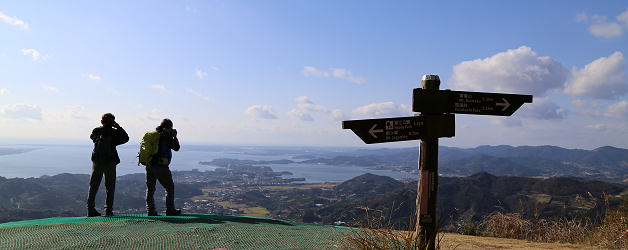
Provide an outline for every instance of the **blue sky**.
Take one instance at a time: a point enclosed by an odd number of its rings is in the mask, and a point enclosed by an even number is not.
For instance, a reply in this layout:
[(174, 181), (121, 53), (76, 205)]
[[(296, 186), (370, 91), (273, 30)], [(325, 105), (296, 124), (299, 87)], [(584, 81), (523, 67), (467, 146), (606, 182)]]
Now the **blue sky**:
[[(136, 142), (146, 130), (154, 128), (163, 117), (172, 118), (182, 140), (189, 143), (276, 145), (365, 146), (351, 131), (341, 129), (341, 120), (404, 116), (411, 115), (411, 94), (423, 74), (438, 74), (442, 80), (441, 89), (534, 94), (534, 103), (525, 105), (511, 117), (456, 115), (456, 137), (441, 140), (441, 145), (468, 147), (480, 145), (551, 145), (590, 149), (606, 145), (628, 148), (628, 85), (626, 59), (628, 51), (628, 4), (624, 1), (419, 1), (120, 1), (89, 3), (72, 1), (16, 1), (0, 3), (0, 139), (8, 143), (27, 142), (85, 141), (102, 113), (112, 112)], [(378, 147), (413, 146), (417, 141), (374, 145)]]

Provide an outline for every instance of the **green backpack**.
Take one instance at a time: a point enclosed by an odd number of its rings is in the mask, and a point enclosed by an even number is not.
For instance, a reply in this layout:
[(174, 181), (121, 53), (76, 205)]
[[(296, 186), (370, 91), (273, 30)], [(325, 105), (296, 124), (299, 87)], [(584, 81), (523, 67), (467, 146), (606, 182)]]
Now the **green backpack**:
[(149, 163), (157, 153), (159, 148), (159, 144), (160, 134), (155, 131), (149, 131), (144, 134), (140, 146), (140, 150), (138, 156), (139, 160), (138, 161), (138, 166), (141, 164), (147, 166)]

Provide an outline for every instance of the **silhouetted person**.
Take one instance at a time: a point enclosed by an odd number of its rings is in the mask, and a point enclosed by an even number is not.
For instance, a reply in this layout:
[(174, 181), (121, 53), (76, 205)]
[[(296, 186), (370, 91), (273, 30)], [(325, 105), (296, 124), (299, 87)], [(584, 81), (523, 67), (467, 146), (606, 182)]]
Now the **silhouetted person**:
[(166, 194), (166, 215), (170, 216), (181, 214), (181, 210), (175, 209), (174, 202), (174, 185), (169, 165), (172, 158), (172, 150), (177, 151), (181, 148), (177, 137), (177, 133), (176, 129), (173, 129), (173, 122), (169, 119), (164, 119), (156, 129), (156, 130), (160, 135), (158, 151), (157, 155), (151, 159), (146, 168), (146, 202), (147, 214), (150, 216), (154, 216), (158, 215), (155, 209), (154, 196), (156, 181), (158, 180), (160, 184), (164, 187)]
[(88, 217), (101, 215), (95, 208), (95, 197), (104, 174), (105, 178), (106, 198), (105, 211), (106, 215), (113, 215), (113, 207), (115, 187), (116, 177), (116, 165), (121, 162), (116, 149), (116, 146), (126, 143), (129, 139), (128, 135), (125, 131), (115, 120), (114, 114), (107, 113), (102, 116), (101, 122), (102, 126), (93, 129), (90, 137), (94, 143), (94, 149), (91, 156), (92, 162), (92, 171), (90, 179), (90, 184), (87, 202)]

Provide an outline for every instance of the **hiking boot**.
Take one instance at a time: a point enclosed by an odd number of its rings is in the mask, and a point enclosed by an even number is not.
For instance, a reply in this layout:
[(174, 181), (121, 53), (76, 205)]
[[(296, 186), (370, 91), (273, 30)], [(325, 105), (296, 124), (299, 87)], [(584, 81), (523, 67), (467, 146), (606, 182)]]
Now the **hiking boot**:
[(111, 211), (113, 210), (105, 210), (105, 215), (108, 216), (112, 216), (115, 214)]
[(179, 209), (174, 209), (176, 210), (166, 211), (166, 215), (169, 216), (176, 216), (181, 214), (181, 210)]
[(149, 211), (147, 212), (147, 216), (159, 216), (159, 215), (156, 211), (152, 210), (154, 211)]
[(88, 209), (87, 217), (92, 217), (101, 216), (101, 214), (95, 209)]

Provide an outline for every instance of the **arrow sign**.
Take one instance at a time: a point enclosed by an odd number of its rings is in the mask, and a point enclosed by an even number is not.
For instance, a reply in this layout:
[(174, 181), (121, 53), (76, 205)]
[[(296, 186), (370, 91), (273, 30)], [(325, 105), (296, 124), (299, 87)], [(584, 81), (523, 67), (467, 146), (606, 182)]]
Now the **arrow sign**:
[(373, 124), (373, 125), (369, 131), (369, 133), (373, 138), (377, 139), (377, 137), (375, 133), (380, 133), (385, 131), (382, 129), (374, 129), (377, 127), (377, 123)]
[(444, 113), (453, 113), (466, 114), (485, 115), (510, 116), (525, 103), (532, 103), (532, 95), (525, 95), (494, 93), (474, 92), (443, 90), (426, 90), (418, 88), (413, 91), (413, 111), (431, 114)]
[(390, 118), (359, 120), (350, 120), (342, 122), (342, 129), (350, 129), (363, 140), (367, 144), (399, 141), (414, 140), (425, 138), (453, 137), (455, 133), (455, 122), (453, 113), (444, 115), (428, 115)]

